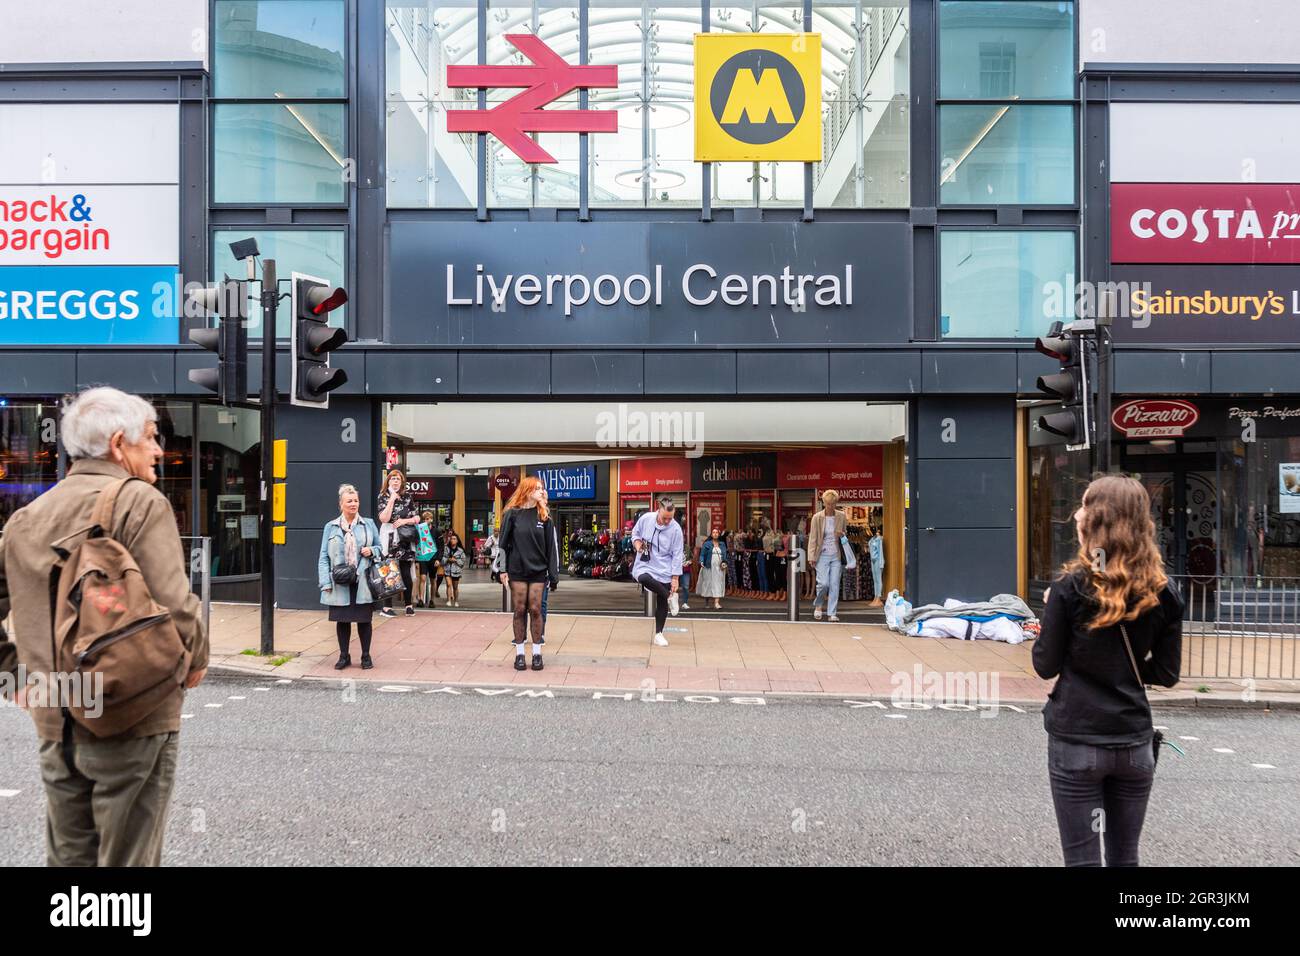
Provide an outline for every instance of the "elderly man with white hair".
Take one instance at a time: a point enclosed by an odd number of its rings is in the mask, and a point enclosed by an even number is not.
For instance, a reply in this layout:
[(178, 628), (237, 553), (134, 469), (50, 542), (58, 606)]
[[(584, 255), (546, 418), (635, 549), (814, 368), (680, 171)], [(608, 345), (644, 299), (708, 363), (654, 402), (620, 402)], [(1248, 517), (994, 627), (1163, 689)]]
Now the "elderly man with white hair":
[[(62, 443), (72, 461), (65, 479), (11, 516), (0, 539), (0, 622), (12, 612), (12, 636), (0, 631), (0, 670), (16, 684), (20, 666), (29, 675), (55, 675), (50, 581), (57, 560), (55, 547), (75, 548), (91, 526), (101, 494), (117, 495), (103, 530), (130, 552), (154, 601), (168, 612), (190, 656), (185, 688), (193, 688), (202, 680), (207, 666), (208, 644), (200, 616), (200, 603), (190, 589), (185, 559), (171, 503), (154, 487), (162, 451), (157, 439), (157, 413), (147, 401), (115, 389), (102, 387), (87, 390), (65, 401), (61, 424)], [(25, 687), (17, 692), (35, 722), (40, 748), (40, 765), (47, 796), (47, 860), (50, 865), (159, 865), (167, 810), (174, 783), (183, 695), (179, 683), (148, 714), (120, 734), (98, 738), (46, 699), (28, 701)]]

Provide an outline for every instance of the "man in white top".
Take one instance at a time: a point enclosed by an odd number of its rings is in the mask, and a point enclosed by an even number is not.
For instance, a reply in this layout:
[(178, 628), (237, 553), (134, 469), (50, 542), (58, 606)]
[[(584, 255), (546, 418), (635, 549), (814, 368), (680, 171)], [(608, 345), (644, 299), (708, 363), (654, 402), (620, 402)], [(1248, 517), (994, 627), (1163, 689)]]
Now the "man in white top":
[(632, 532), (633, 547), (636, 551), (632, 574), (642, 587), (656, 596), (654, 643), (659, 646), (668, 646), (663, 631), (668, 614), (678, 615), (678, 591), (684, 556), (684, 541), (681, 527), (674, 517), (675, 505), (672, 499), (665, 497), (658, 500), (658, 511), (648, 511), (639, 518)]

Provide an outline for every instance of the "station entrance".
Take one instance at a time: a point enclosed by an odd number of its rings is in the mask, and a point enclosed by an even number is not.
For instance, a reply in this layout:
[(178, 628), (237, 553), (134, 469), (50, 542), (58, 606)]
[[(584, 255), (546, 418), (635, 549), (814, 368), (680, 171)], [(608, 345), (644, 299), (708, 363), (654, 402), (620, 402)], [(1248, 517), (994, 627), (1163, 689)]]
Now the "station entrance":
[[(430, 521), (440, 545), (453, 531), (466, 552), (457, 603), (461, 610), (502, 611), (505, 590), (490, 577), (491, 555), (504, 506), (523, 476), (537, 476), (547, 488), (560, 548), (560, 586), (549, 598), (549, 610), (571, 613), (641, 615), (645, 596), (632, 578), (631, 526), (664, 495), (672, 497), (685, 540), (684, 615), (723, 618), (782, 619), (788, 616), (790, 569), (826, 490), (837, 491), (856, 567), (843, 567), (836, 614), (841, 622), (880, 620), (882, 598), (905, 581), (905, 482), (907, 405), (900, 403), (832, 402), (631, 403), (391, 403), (384, 406), (381, 461), (404, 472), (417, 509)], [(437, 610), (451, 599), (436, 560), (421, 563), (416, 606)], [(816, 574), (816, 555), (794, 579), (803, 619), (811, 619)], [(715, 532), (727, 555), (726, 567), (701, 568), (701, 550)]]

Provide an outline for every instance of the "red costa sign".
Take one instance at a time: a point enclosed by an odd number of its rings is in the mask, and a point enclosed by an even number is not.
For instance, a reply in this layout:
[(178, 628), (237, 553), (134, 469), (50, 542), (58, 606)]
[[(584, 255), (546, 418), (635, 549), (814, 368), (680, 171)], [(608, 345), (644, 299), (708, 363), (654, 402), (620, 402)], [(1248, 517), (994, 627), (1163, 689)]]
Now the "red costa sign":
[(1300, 263), (1300, 185), (1251, 184), (1111, 184), (1111, 261), (1117, 263)]
[(578, 88), (617, 88), (617, 65), (569, 65), (539, 38), (530, 34), (506, 34), (504, 38), (532, 61), (532, 65), (448, 65), (447, 86), (455, 88), (525, 87), (524, 91), (488, 110), (445, 110), (448, 132), (470, 132), (491, 133), (526, 163), (556, 163), (555, 158), (527, 134), (531, 132), (618, 132), (617, 112), (588, 109), (546, 110), (541, 108)]
[(619, 462), (619, 490), (623, 493), (639, 493), (654, 494), (668, 492), (683, 492), (690, 488), (690, 461), (683, 457), (654, 459), (626, 459)]
[(1139, 399), (1122, 403), (1113, 410), (1112, 423), (1116, 430), (1131, 438), (1179, 437), (1199, 420), (1199, 412), (1195, 405), (1185, 401), (1168, 399)]

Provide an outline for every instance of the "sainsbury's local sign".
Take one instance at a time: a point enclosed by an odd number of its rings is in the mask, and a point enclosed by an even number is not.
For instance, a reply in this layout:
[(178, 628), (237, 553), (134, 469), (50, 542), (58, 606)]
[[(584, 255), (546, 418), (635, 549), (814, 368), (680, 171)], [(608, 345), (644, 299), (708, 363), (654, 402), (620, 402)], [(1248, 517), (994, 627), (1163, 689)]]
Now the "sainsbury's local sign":
[[(0, 344), (166, 344), (178, 341), (177, 298), (179, 247), (179, 196), (174, 107), (133, 104), (0, 104), (0, 123), (6, 155), (0, 166)], [(114, 128), (114, 149), (98, 151), (76, 137), (77, 130)], [(173, 131), (167, 148), (134, 149), (132, 142), (151, 144), (159, 129)], [(119, 152), (138, 153), (124, 158)]]

